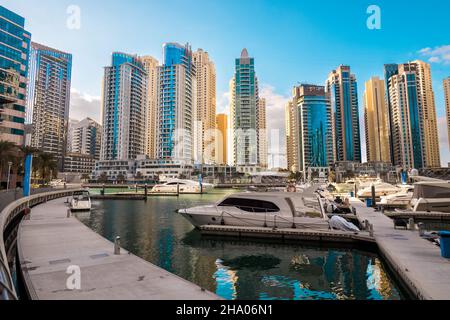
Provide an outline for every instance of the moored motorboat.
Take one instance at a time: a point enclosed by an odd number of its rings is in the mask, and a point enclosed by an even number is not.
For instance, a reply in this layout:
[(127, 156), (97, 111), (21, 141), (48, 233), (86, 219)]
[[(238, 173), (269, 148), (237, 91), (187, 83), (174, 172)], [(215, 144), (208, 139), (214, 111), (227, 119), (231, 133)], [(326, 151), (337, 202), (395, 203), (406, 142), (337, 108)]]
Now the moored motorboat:
[(212, 205), (202, 206), (179, 210), (179, 213), (189, 221), (196, 227), (199, 228), (205, 225), (219, 225), (253, 227), (290, 228), (319, 230), (330, 230), (328, 218), (323, 209), (319, 198), (305, 198), (298, 194), (292, 193), (274, 193), (241, 193), (228, 196), (220, 202)]
[(84, 191), (80, 191), (74, 192), (73, 196), (70, 203), (70, 209), (73, 211), (87, 211), (91, 210), (92, 206), (90, 196), (90, 194), (88, 190), (82, 190)]
[(209, 193), (214, 187), (212, 184), (206, 183), (202, 183), (190, 180), (176, 179), (172, 179), (165, 183), (154, 186), (151, 193), (170, 193), (191, 194)]

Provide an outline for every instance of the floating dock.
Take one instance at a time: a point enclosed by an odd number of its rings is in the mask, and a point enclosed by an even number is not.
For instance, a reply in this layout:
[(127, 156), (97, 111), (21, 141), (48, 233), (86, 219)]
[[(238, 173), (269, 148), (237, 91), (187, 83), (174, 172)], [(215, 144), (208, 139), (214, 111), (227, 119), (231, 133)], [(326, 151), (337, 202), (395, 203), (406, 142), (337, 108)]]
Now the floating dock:
[[(75, 218), (68, 215), (68, 208), (65, 203), (65, 199), (56, 199), (33, 208), (31, 213), (20, 225), (17, 245), (22, 274), (29, 297), (34, 300), (210, 300), (221, 299), (216, 295), (207, 291), (138, 257), (123, 249), (116, 256), (113, 244), (90, 229)], [(68, 284), (74, 279), (71, 273), (79, 267), (81, 289), (73, 289)]]
[(375, 243), (375, 239), (365, 232), (353, 233), (339, 231), (325, 230), (284, 229), (278, 229), (258, 227), (244, 227), (208, 225), (210, 226), (203, 226), (199, 229), (203, 235), (245, 238), (274, 239), (284, 241), (304, 241), (348, 243)]
[(392, 270), (400, 277), (401, 281), (415, 298), (427, 300), (450, 300), (450, 260), (441, 257), (440, 248), (428, 241), (421, 238), (419, 232), (415, 230), (399, 230), (394, 229), (394, 221), (382, 213), (372, 208), (367, 208), (364, 203), (356, 199), (351, 199), (351, 204), (356, 210), (358, 218), (362, 221), (368, 220), (374, 227), (374, 237), (380, 252)]

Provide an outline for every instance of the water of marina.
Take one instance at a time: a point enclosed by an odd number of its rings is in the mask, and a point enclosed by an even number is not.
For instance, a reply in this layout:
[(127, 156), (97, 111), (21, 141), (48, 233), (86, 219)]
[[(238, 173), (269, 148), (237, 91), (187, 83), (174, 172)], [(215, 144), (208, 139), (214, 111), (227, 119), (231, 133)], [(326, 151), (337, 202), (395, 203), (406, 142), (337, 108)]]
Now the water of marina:
[(236, 241), (228, 239), (204, 238), (183, 218), (174, 211), (180, 208), (215, 202), (233, 190), (216, 191), (207, 195), (184, 195), (180, 197), (159, 197), (151, 198), (147, 201), (93, 201), (93, 210), (89, 213), (80, 213), (78, 217), (83, 223), (110, 240), (120, 235), (122, 247), (147, 260), (229, 300), (272, 300), (317, 300), (322, 299), (395, 300), (402, 299), (403, 295), (392, 281), (379, 257), (375, 253), (352, 249), (334, 249), (288, 244), (252, 241)]

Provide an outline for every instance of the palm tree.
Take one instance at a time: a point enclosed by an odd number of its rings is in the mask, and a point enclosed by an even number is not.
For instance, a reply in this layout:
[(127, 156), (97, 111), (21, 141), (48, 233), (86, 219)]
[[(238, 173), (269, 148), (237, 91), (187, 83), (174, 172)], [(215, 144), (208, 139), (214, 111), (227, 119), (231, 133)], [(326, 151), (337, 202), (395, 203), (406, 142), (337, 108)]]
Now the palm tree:
[(90, 175), (85, 173), (83, 174), (82, 174), (81, 178), (86, 184), (86, 181), (90, 179)]
[(57, 163), (53, 155), (51, 154), (45, 153), (43, 152), (38, 154), (40, 168), (39, 166), (39, 168), (41, 171), (41, 176), (44, 181), (46, 185), (49, 181), (48, 177), (50, 172), (52, 172), (57, 169)]
[(108, 177), (106, 173), (104, 172), (102, 172), (98, 179), (98, 182), (102, 183), (106, 183), (108, 181)]

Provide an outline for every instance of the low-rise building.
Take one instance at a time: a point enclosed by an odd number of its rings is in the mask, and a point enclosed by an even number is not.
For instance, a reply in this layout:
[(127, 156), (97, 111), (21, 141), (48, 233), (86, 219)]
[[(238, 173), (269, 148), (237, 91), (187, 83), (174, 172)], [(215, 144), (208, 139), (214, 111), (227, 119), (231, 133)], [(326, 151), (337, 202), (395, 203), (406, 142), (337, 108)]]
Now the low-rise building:
[(64, 172), (67, 173), (90, 174), (91, 174), (95, 167), (96, 159), (92, 156), (87, 154), (73, 153), (68, 153), (64, 158)]

